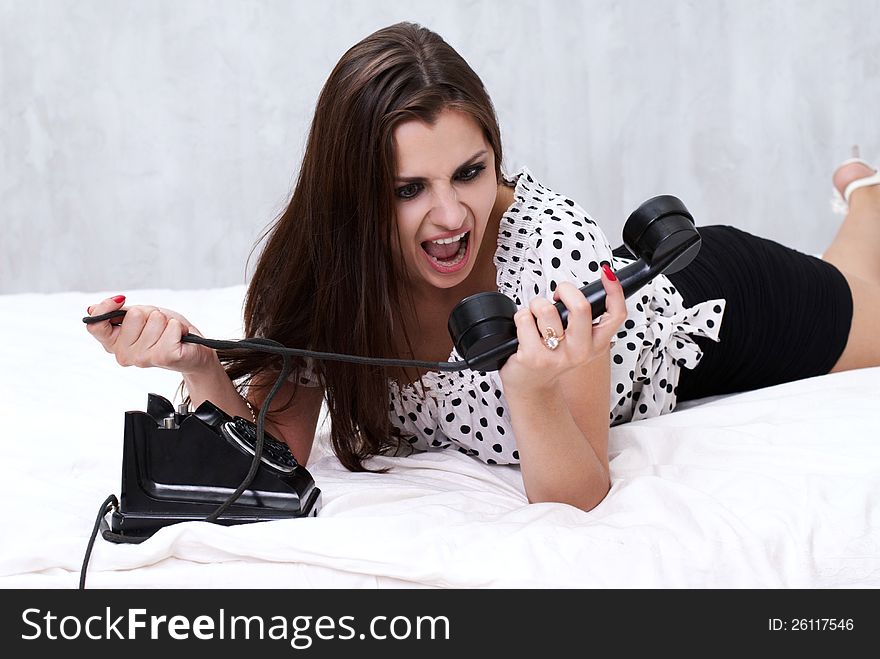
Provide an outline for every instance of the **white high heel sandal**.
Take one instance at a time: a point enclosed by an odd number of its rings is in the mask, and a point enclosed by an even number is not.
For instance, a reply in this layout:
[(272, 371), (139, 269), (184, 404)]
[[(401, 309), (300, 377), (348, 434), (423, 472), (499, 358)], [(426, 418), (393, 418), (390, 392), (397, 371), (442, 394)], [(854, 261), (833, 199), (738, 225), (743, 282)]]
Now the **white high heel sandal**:
[(865, 161), (859, 157), (859, 149), (858, 145), (854, 145), (852, 151), (853, 156), (839, 164), (835, 170), (835, 174), (844, 166), (855, 163), (861, 164), (872, 170), (874, 174), (854, 180), (848, 184), (841, 195), (840, 191), (834, 186), (833, 196), (831, 203), (833, 212), (840, 215), (847, 215), (849, 202), (852, 193), (857, 189), (875, 185), (880, 185), (880, 171), (873, 165)]

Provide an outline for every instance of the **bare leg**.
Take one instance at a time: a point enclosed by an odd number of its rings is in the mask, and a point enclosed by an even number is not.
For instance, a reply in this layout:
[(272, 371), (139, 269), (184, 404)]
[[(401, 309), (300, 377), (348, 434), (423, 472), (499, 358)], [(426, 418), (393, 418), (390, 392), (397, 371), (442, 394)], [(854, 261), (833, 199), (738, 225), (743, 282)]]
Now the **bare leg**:
[(877, 338), (877, 328), (880, 324), (880, 284), (869, 282), (844, 270), (840, 270), (850, 285), (853, 301), (853, 317), (847, 344), (841, 356), (830, 372), (832, 373), (855, 369), (880, 366), (880, 342)]
[[(853, 296), (853, 318), (847, 345), (839, 360), (831, 370), (832, 373), (854, 369), (880, 366), (880, 343), (877, 339), (877, 329), (880, 325), (880, 185), (855, 190), (850, 198), (849, 212), (833, 242), (823, 254), (823, 260), (836, 266), (848, 281)], [(849, 179), (869, 174), (868, 170), (857, 174)]]
[[(822, 258), (842, 271), (845, 270), (869, 282), (880, 284), (880, 185), (858, 189), (853, 192), (849, 202), (849, 211), (834, 240), (824, 253)], [(834, 182), (838, 190), (843, 190), (850, 181), (872, 174), (871, 170), (859, 164), (852, 164), (842, 168), (836, 173)]]

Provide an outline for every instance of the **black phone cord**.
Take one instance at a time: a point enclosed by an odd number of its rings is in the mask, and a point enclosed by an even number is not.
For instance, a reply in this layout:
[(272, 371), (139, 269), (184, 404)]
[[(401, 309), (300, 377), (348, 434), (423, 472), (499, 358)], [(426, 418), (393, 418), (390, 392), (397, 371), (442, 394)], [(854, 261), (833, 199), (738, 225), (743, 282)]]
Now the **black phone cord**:
[[(252, 338), (240, 340), (222, 340), (208, 339), (187, 332), (180, 341), (198, 344), (215, 349), (244, 349), (281, 355), (283, 360), (282, 370), (260, 409), (256, 422), (256, 438), (252, 462), (248, 473), (236, 489), (216, 510), (203, 520), (215, 524), (219, 518), (240, 496), (250, 485), (258, 471), (265, 439), (265, 420), (271, 401), (280, 389), (292, 369), (290, 356), (312, 356), (322, 360), (341, 361), (373, 365), (400, 366), (410, 366), (450, 372), (468, 369), (467, 361), (439, 362), (382, 358), (369, 358), (360, 356), (289, 348), (273, 340), (264, 338)], [(84, 589), (87, 568), (98, 532), (102, 530), (102, 539), (119, 543), (138, 544), (149, 538), (113, 533), (105, 521), (106, 515), (120, 506), (117, 497), (111, 494), (102, 504), (91, 533), (80, 573), (79, 589)], [(82, 318), (84, 322), (90, 324), (125, 315), (125, 310), (118, 310), (104, 314)]]

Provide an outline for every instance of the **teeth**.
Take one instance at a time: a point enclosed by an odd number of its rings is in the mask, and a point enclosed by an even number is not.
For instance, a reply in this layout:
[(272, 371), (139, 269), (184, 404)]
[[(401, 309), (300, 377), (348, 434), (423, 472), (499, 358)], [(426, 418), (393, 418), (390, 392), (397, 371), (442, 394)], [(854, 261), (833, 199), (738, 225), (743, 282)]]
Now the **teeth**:
[(457, 236), (454, 236), (449, 238), (431, 241), (430, 242), (437, 244), (448, 244), (452, 243), (457, 242), (463, 238), (468, 232), (465, 232)]
[(451, 267), (461, 262), (464, 258), (466, 251), (466, 247), (463, 242), (458, 250), (456, 254), (451, 261), (441, 261), (434, 257), (430, 255), (428, 255), (431, 260), (435, 263), (442, 265), (446, 267)]

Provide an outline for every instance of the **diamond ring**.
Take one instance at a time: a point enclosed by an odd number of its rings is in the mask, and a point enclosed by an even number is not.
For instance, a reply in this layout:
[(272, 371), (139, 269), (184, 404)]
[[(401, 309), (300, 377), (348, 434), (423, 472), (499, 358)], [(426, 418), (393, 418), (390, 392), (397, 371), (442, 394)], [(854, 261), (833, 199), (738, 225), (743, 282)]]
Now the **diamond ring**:
[(555, 331), (553, 328), (547, 327), (544, 331), (545, 336), (543, 342), (546, 347), (551, 350), (555, 350), (561, 341), (565, 339), (564, 332), (562, 336), (557, 336)]

